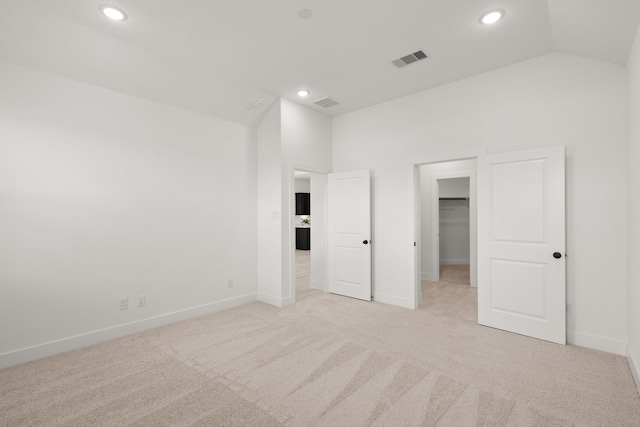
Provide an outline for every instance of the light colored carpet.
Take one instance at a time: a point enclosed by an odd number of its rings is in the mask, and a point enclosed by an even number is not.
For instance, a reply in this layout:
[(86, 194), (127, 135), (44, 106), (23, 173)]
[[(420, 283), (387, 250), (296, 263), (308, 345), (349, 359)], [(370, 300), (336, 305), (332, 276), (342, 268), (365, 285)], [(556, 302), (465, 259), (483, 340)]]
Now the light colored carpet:
[(440, 281), (460, 283), (470, 285), (470, 264), (457, 264), (455, 265), (440, 265)]
[[(254, 303), (0, 371), (0, 426), (120, 426), (430, 426), (640, 426), (640, 400), (624, 357), (572, 346), (560, 346), (476, 325), (464, 310), (446, 309), (431, 301), (415, 311), (313, 291), (291, 308), (278, 309), (261, 303)], [(431, 294), (433, 283), (423, 283), (425, 296)]]

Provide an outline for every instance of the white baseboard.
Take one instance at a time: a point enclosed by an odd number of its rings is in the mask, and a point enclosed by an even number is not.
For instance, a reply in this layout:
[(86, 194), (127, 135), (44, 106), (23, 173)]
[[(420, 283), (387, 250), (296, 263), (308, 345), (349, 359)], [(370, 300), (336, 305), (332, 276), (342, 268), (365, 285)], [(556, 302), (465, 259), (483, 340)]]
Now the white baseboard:
[(374, 301), (377, 302), (401, 307), (405, 308), (414, 309), (414, 308), (409, 299), (380, 293), (374, 292)]
[(285, 299), (267, 294), (262, 293), (258, 293), (257, 298), (258, 301), (280, 308), (284, 307), (286, 305), (285, 303)]
[(440, 259), (440, 265), (467, 265), (471, 264), (469, 259)]
[(627, 358), (629, 366), (639, 392), (640, 392), (640, 361), (633, 352), (629, 345), (627, 348)]
[(435, 279), (434, 274), (430, 272), (422, 272), (421, 275), (421, 279), (424, 280), (434, 281)]
[(207, 304), (157, 316), (129, 323), (70, 337), (0, 354), (0, 369), (65, 352), (155, 328), (180, 321), (228, 309), (256, 301), (256, 294), (248, 294), (229, 299)]
[(590, 348), (620, 355), (626, 356), (627, 352), (627, 342), (625, 341), (573, 331), (567, 331), (567, 340), (569, 344)]
[(311, 280), (310, 282), (310, 286), (311, 288), (323, 291), (325, 291), (325, 282), (323, 281)]
[(280, 308), (283, 308), (287, 306), (294, 305), (295, 303), (295, 297), (290, 296), (286, 298), (284, 298), (282, 299)]

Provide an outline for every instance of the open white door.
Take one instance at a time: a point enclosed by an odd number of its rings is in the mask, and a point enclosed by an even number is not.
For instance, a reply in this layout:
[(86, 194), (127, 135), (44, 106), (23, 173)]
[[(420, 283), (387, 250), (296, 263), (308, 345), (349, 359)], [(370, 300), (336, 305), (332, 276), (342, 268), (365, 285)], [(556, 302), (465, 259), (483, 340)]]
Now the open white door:
[(369, 170), (329, 174), (328, 183), (328, 292), (370, 301), (372, 296), (371, 287), (371, 264), (370, 175)]
[(561, 344), (566, 344), (565, 283), (565, 163), (563, 146), (483, 156), (478, 157), (478, 323), (484, 325)]

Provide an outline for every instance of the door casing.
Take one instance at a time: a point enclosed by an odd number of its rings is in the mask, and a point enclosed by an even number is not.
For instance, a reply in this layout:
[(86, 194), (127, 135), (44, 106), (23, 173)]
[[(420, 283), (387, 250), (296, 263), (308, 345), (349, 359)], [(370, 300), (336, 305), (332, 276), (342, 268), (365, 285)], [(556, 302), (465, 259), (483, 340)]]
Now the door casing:
[(437, 154), (427, 157), (411, 159), (409, 163), (409, 190), (412, 197), (409, 198), (409, 207), (408, 211), (410, 216), (409, 221), (413, 241), (407, 243), (413, 245), (413, 256), (410, 263), (412, 276), (414, 288), (409, 306), (417, 310), (421, 302), (421, 255), (422, 249), (419, 244), (421, 234), (420, 213), (420, 165), (456, 161), (461, 160), (476, 159), (480, 156), (486, 154), (487, 150), (483, 149)]
[(439, 263), (440, 259), (439, 238), (439, 223), (439, 192), (438, 181), (451, 178), (469, 178), (469, 194), (470, 228), (469, 232), (470, 236), (470, 285), (477, 288), (477, 202), (476, 179), (476, 174), (475, 170), (462, 171), (445, 174), (439, 174), (432, 177), (431, 186), (432, 190), (432, 222), (431, 227), (433, 239), (432, 240), (432, 265), (434, 269), (432, 280), (439, 281)]
[[(284, 299), (286, 303), (282, 305), (288, 305), (295, 304), (296, 295), (295, 276), (295, 185), (295, 179), (294, 174), (296, 170), (301, 171), (325, 175), (331, 174), (331, 170), (321, 169), (301, 163), (290, 162), (288, 172), (288, 199), (287, 197), (288, 205), (288, 244), (285, 251), (288, 261), (288, 267), (285, 271), (289, 279), (289, 293)], [(324, 261), (324, 273), (325, 280), (324, 289), (325, 293), (327, 289), (326, 277), (327, 279), (327, 252), (325, 246)]]

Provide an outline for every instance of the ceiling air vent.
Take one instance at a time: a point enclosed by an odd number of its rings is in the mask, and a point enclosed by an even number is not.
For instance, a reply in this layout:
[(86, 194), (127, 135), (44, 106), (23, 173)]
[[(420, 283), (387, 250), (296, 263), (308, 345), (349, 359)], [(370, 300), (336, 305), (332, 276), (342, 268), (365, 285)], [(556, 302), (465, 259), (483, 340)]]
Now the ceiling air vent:
[(398, 68), (402, 68), (403, 67), (427, 58), (427, 55), (421, 50), (413, 53), (405, 56), (396, 60), (392, 61), (392, 64)]
[(340, 104), (339, 102), (335, 100), (328, 97), (327, 97), (320, 99), (313, 102), (315, 104), (320, 106), (324, 108), (329, 108)]

